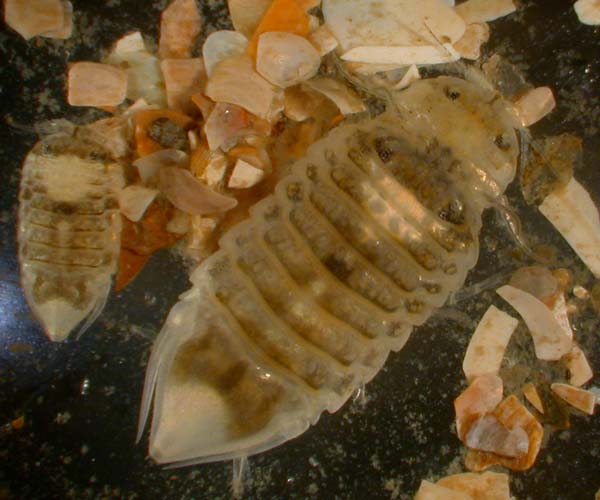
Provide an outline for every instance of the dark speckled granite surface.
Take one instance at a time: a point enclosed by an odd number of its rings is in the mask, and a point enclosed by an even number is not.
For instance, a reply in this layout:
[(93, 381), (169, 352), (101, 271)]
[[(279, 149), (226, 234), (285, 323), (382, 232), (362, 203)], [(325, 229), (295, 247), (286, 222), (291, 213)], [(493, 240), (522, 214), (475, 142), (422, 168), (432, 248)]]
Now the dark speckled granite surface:
[[(119, 35), (140, 28), (150, 41), (156, 39), (159, 14), (167, 1), (145, 2), (134, 0), (74, 0), (76, 34), (69, 42), (36, 39), (27, 43), (3, 25), (0, 31), (0, 180), (0, 426), (24, 414), (26, 423), (21, 430), (0, 430), (0, 499), (108, 498), (139, 499), (229, 499), (230, 462), (167, 471), (147, 460), (145, 445), (134, 445), (138, 406), (149, 347), (176, 296), (188, 286), (182, 264), (167, 252), (154, 257), (141, 276), (124, 292), (113, 295), (99, 321), (78, 341), (51, 345), (31, 317), (19, 287), (15, 239), (15, 219), (20, 162), (37, 137), (7, 124), (7, 117), (24, 126), (59, 116), (81, 122), (96, 116), (97, 112), (64, 106), (65, 63), (72, 61), (99, 58)], [(461, 447), (452, 430), (452, 399), (464, 388), (460, 365), (470, 332), (494, 297), (491, 291), (442, 311), (438, 317), (417, 331), (401, 353), (391, 355), (385, 368), (367, 388), (366, 402), (351, 402), (334, 415), (327, 414), (303, 436), (272, 451), (250, 459), (250, 473), (246, 493), (247, 499), (411, 499), (421, 479), (462, 471)], [(575, 132), (584, 139), (584, 164), (575, 172), (600, 203), (600, 29), (579, 24), (569, 0), (524, 0), (518, 14), (492, 24), (492, 41), (486, 46), (519, 66), (532, 84), (553, 86), (559, 103), (551, 118), (533, 127), (536, 135)], [(575, 415), (571, 430), (554, 433), (546, 441), (533, 470), (510, 475), (513, 494), (521, 500), (590, 500), (600, 485), (600, 421)], [(468, 281), (473, 284), (519, 265), (511, 257), (512, 241), (488, 213), (483, 233), (481, 259)], [(590, 287), (594, 280), (543, 218), (518, 203), (518, 190), (513, 186), (508, 195), (518, 207), (525, 233), (533, 243), (553, 244), (559, 251), (559, 263), (575, 271), (578, 283)], [(584, 311), (574, 319), (578, 337), (596, 370), (600, 372), (599, 321), (584, 301), (569, 298)], [(202, 4), (208, 31), (228, 24), (219, 3), (211, 1)]]

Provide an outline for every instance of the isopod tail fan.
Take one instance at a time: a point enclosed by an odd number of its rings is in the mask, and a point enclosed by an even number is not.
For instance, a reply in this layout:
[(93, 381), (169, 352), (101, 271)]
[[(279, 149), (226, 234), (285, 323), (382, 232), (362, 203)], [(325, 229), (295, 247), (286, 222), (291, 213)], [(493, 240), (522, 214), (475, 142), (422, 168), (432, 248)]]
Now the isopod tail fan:
[(182, 466), (249, 456), (272, 448), (304, 432), (309, 425), (305, 397), (288, 381), (255, 353), (236, 336), (237, 327), (210, 295), (198, 287), (188, 292), (171, 312), (155, 346), (149, 362), (140, 416), (138, 435), (140, 439), (154, 397), (152, 426), (150, 432), (150, 455), (158, 462)]

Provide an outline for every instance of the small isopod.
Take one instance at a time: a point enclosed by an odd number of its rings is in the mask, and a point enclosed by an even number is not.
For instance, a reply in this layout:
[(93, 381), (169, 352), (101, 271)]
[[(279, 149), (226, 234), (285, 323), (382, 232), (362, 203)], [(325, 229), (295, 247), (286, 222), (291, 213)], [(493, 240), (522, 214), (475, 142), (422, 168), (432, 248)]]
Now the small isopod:
[(159, 463), (189, 464), (241, 458), (273, 448), (303, 433), (325, 411), (336, 412), (356, 390), (375, 376), (391, 351), (401, 350), (414, 326), (421, 324), (464, 283), (467, 273), (477, 262), (482, 211), (497, 201), (515, 175), (519, 147), (503, 97), (493, 90), (461, 78), (444, 76), (420, 81), (393, 95), (394, 105), (380, 116), (339, 126), (315, 144), (278, 184), (275, 193), (252, 207), (249, 219), (229, 230), (220, 241), (220, 250), (198, 266), (191, 276), (193, 286), (172, 309), (152, 351), (147, 370), (140, 417), (139, 440), (153, 404), (149, 454)]
[(19, 200), (18, 236), (22, 286), (29, 306), (52, 341), (63, 341), (77, 326), (82, 333), (93, 322), (103, 308), (111, 287), (112, 277), (116, 270), (119, 255), (121, 224), (117, 193), (124, 183), (122, 167), (110, 158), (100, 145), (86, 138), (81, 127), (66, 126), (38, 142), (29, 153), (23, 164)]

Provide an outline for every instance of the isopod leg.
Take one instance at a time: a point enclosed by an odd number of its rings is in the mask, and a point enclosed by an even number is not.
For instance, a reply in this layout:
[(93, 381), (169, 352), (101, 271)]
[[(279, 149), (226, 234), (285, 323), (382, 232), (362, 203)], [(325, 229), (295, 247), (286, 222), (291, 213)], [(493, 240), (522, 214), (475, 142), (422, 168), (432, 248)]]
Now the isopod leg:
[(241, 457), (233, 459), (232, 468), (232, 495), (234, 499), (241, 499), (243, 495), (244, 491), (244, 477), (248, 472), (249, 467), (248, 460), (246, 456), (241, 456)]

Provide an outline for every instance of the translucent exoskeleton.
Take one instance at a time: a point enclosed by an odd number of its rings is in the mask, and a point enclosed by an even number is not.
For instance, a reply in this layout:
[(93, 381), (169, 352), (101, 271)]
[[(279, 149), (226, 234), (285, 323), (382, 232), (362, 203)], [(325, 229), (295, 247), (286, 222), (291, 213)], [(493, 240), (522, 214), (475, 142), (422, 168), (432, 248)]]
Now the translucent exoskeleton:
[(28, 155), (22, 167), (18, 228), (19, 255), (22, 285), (28, 304), (51, 340), (62, 341), (79, 325), (81, 333), (90, 325), (101, 311), (111, 288), (112, 277), (117, 267), (120, 245), (121, 219), (118, 203), (118, 191), (124, 184), (122, 167), (110, 159), (99, 144), (86, 139), (79, 127), (67, 127), (37, 142)]
[(401, 349), (414, 326), (421, 324), (460, 287), (477, 260), (482, 210), (495, 202), (515, 175), (518, 153), (517, 138), (501, 96), (493, 90), (460, 78), (446, 76), (420, 81), (393, 96), (394, 104), (381, 116), (339, 126), (314, 145), (279, 183), (274, 194), (254, 205), (249, 219), (231, 229), (220, 241), (220, 249), (192, 272), (192, 287), (172, 309), (152, 351), (147, 370), (139, 427), (140, 436), (154, 400), (149, 453), (159, 463), (191, 464), (242, 457), (268, 450), (304, 432), (325, 411), (336, 412), (356, 389), (373, 378), (391, 351)]

